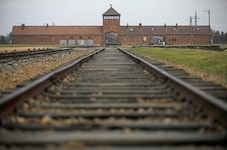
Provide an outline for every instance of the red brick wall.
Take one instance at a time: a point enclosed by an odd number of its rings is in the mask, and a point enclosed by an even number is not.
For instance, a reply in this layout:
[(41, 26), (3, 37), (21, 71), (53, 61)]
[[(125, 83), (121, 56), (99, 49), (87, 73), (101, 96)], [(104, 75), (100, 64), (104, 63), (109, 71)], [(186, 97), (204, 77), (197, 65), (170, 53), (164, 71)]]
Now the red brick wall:
[[(165, 44), (178, 45), (189, 45), (196, 44), (194, 45), (210, 44), (210, 42), (211, 36), (207, 35), (172, 35), (158, 35), (164, 37), (165, 43)], [(151, 43), (151, 38), (156, 35), (120, 35), (120, 44), (133, 45), (147, 45)]]
[(210, 44), (210, 42), (211, 36), (207, 35), (168, 35), (163, 37), (165, 37), (165, 42), (166, 44), (179, 45), (189, 45), (196, 44), (194, 45)]
[[(94, 41), (94, 45), (101, 45), (104, 43), (103, 38), (105, 42), (105, 35), (104, 36), (98, 35), (80, 35), (82, 36), (74, 35), (71, 36), (69, 35), (62, 36), (64, 35), (58, 36), (13, 36), (13, 44), (59, 44), (59, 41), (64, 39), (67, 40), (86, 40), (90, 39)], [(163, 36), (165, 40), (165, 44), (180, 45), (189, 45), (193, 44), (198, 45), (206, 44), (210, 44), (210, 42), (211, 36), (207, 35), (193, 35), (195, 36), (189, 35), (161, 35), (159, 36)], [(151, 40), (151, 39), (153, 35), (121, 35), (119, 34), (119, 44), (138, 45), (146, 45), (150, 44)], [(105, 29), (105, 33), (112, 32), (115, 32), (119, 33), (119, 30), (114, 27), (110, 27), (109, 29)]]
[(153, 35), (120, 35), (120, 44), (135, 45), (148, 45), (150, 43), (151, 39), (151, 36)]
[(14, 34), (13, 39), (13, 44), (59, 44), (61, 39), (62, 40), (93, 40), (94, 45), (101, 45), (102, 41), (102, 35), (72, 35), (68, 35), (50, 36), (52, 35), (48, 36), (16, 36)]
[[(106, 33), (113, 32), (117, 33), (119, 37), (120, 34), (120, 20), (118, 19), (112, 19), (114, 20), (107, 19), (103, 19), (103, 43), (105, 46)], [(120, 40), (118, 36), (118, 41), (120, 41)]]

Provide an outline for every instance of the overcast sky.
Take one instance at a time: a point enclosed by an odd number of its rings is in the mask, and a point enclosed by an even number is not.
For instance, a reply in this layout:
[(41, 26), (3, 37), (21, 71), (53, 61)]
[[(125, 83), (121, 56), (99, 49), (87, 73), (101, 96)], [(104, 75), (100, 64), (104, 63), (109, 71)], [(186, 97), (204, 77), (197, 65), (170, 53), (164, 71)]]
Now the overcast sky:
[(211, 25), (212, 29), (227, 32), (227, 0), (0, 0), (0, 35), (4, 35), (11, 32), (13, 25), (20, 25), (24, 22), (27, 25), (43, 25), (48, 23), (50, 25), (54, 24), (57, 25), (102, 25), (102, 15), (106, 10), (110, 8), (110, 3), (121, 15), (121, 25), (138, 25), (140, 22), (144, 25), (164, 25), (165, 22), (168, 25), (174, 25), (178, 22), (178, 25), (189, 25), (189, 16), (195, 16), (195, 11), (197, 11), (198, 21), (198, 25), (208, 25), (208, 13), (203, 11), (211, 9)]

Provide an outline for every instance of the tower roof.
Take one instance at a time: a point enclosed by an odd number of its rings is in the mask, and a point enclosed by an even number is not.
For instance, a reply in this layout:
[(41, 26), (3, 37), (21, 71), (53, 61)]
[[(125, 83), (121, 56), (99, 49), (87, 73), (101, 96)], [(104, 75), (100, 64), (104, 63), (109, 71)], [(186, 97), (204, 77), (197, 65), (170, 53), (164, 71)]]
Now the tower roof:
[(105, 16), (120, 16), (120, 12), (119, 14), (113, 7), (112, 9), (112, 4), (111, 7), (102, 15)]

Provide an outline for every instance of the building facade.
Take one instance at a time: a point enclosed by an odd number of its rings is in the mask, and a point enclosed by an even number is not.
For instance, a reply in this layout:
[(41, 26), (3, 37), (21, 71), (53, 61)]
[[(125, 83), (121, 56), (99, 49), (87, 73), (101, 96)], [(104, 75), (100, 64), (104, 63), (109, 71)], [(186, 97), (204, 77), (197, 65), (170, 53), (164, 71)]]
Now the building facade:
[(173, 26), (161, 25), (163, 26), (143, 26), (141, 22), (137, 25), (131, 26), (130, 25), (122, 26), (120, 24), (120, 19), (121, 15), (111, 6), (102, 16), (103, 18), (103, 22), (102, 26), (49, 26), (48, 24), (44, 26), (26, 26), (24, 23), (20, 26), (13, 26), (12, 33), (12, 44), (50, 44), (73, 45), (97, 46), (104, 45), (120, 45), (124, 44), (133, 45), (147, 45), (151, 44), (152, 38), (159, 36), (163, 38), (162, 44), (181, 45), (194, 45), (209, 44), (211, 40), (211, 31), (209, 26), (181, 26), (177, 24)]

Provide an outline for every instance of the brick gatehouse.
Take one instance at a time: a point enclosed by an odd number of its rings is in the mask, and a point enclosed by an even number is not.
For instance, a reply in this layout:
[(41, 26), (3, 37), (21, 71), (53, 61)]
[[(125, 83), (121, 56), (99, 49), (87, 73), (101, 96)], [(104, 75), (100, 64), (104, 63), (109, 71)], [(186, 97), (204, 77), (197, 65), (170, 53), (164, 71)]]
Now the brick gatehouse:
[(177, 24), (172, 26), (163, 25), (159, 26), (143, 26), (142, 23), (133, 26), (129, 25), (121, 26), (120, 23), (120, 18), (121, 16), (112, 6), (102, 15), (103, 19), (103, 23), (102, 26), (57, 26), (53, 25), (37, 26), (28, 26), (24, 24), (20, 26), (13, 26), (12, 33), (12, 40), (13, 44), (53, 44), (76, 45), (89, 45), (87, 46), (97, 45), (95, 46), (112, 44), (117, 45), (127, 44), (132, 45), (146, 45), (151, 44), (152, 38), (157, 37), (162, 37), (163, 41), (162, 42), (163, 44), (180, 45), (205, 44), (209, 44), (211, 40), (211, 31), (209, 26), (182, 26)]

